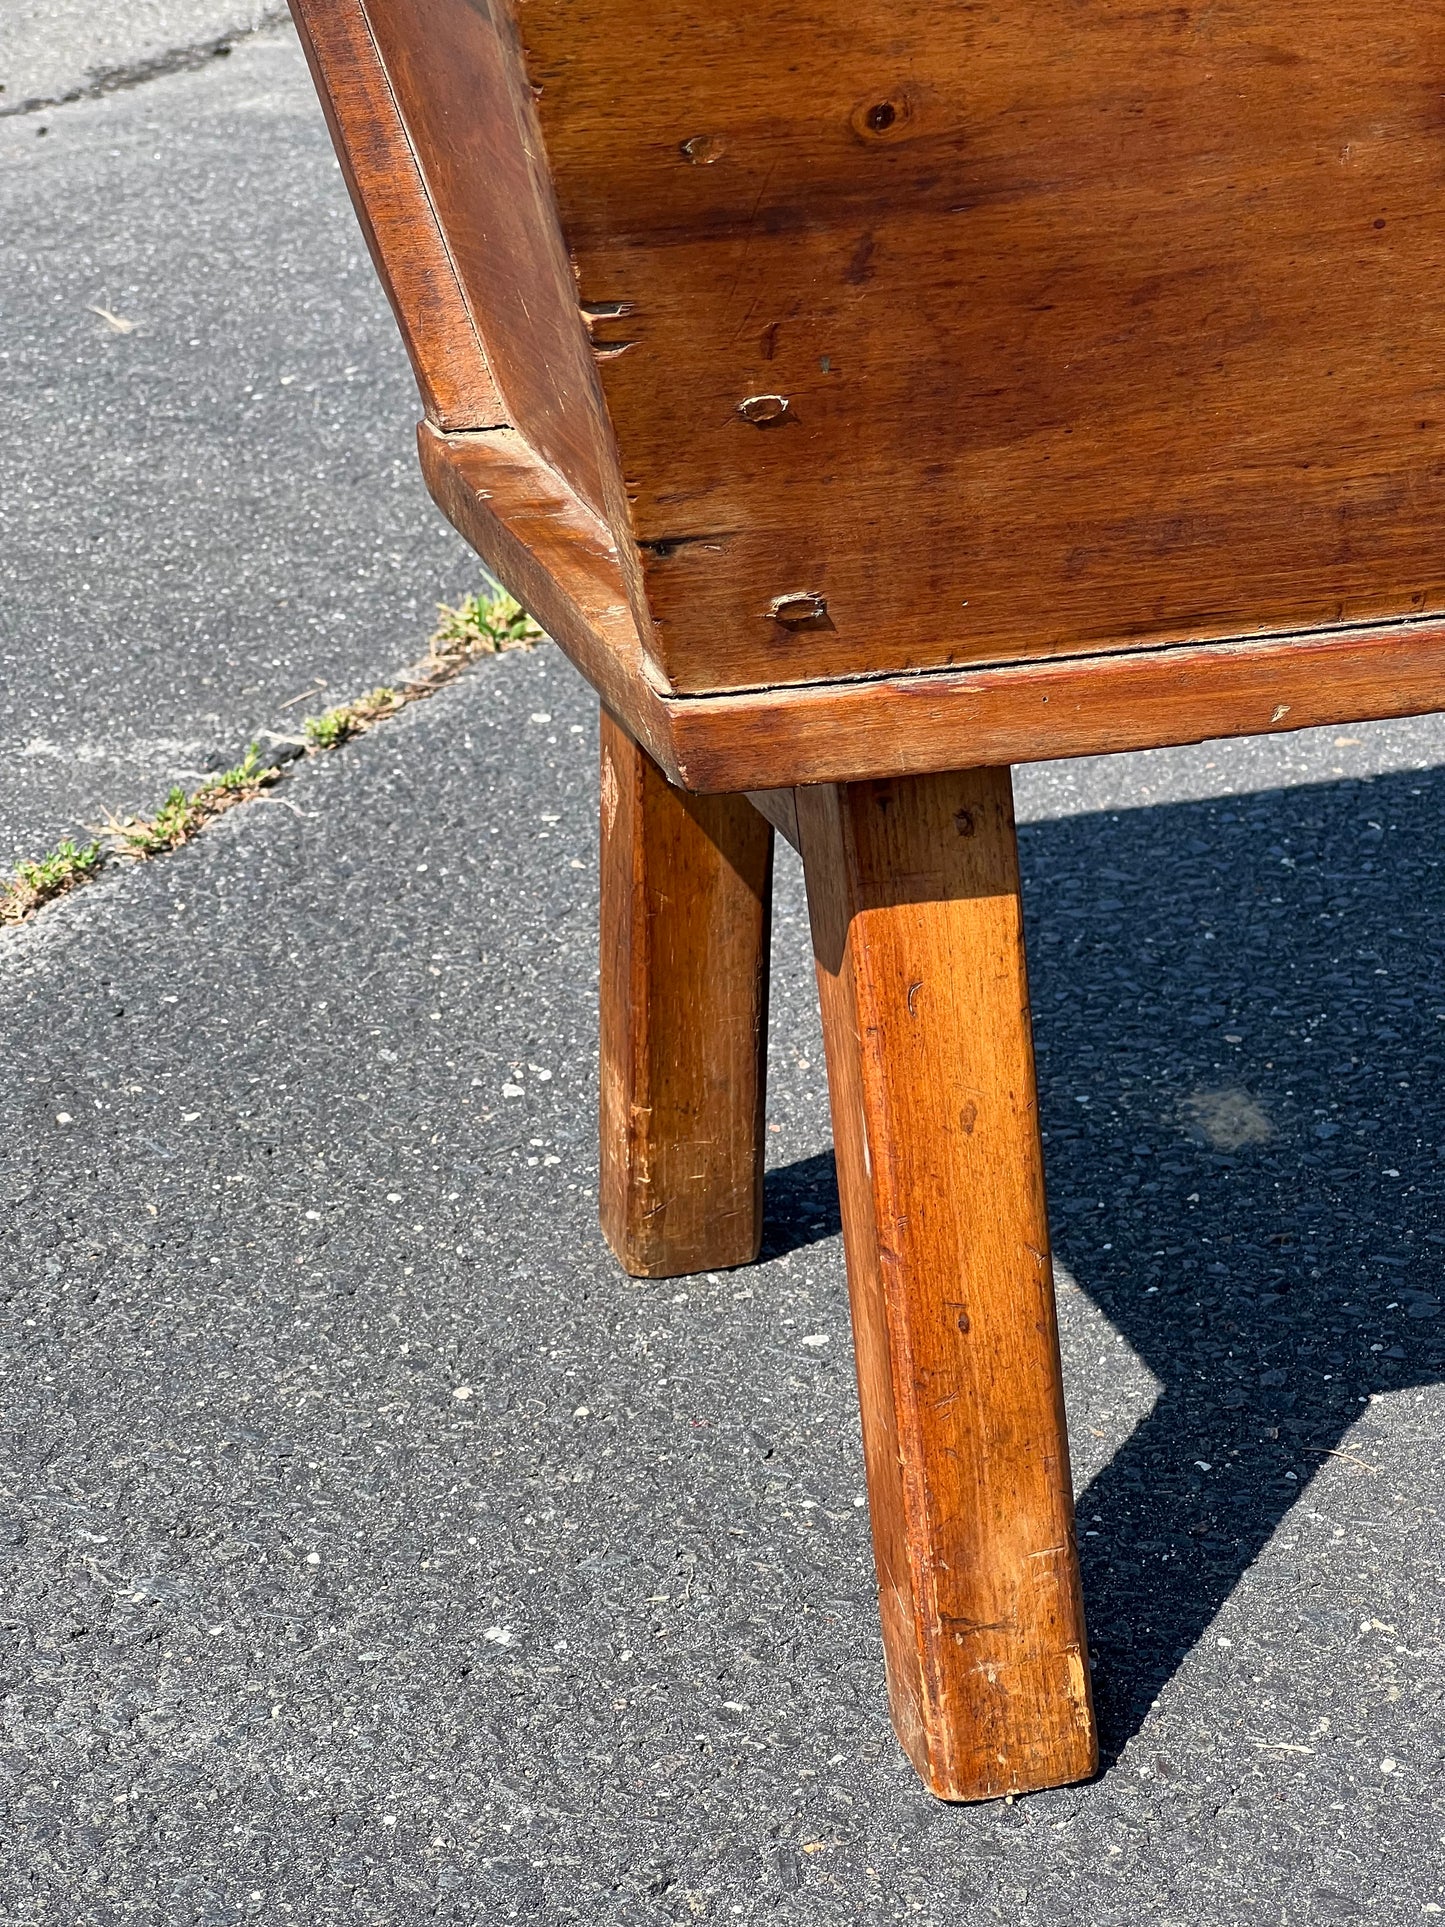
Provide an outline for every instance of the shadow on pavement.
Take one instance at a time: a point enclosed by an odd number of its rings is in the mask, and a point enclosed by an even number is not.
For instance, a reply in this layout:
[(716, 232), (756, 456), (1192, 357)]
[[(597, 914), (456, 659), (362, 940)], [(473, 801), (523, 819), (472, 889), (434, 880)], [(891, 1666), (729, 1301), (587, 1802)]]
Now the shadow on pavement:
[[(1445, 1062), (1443, 771), (1433, 771), (1022, 825), (1041, 1103), (1056, 1253), (1164, 1387), (1154, 1409), (1078, 1499), (1082, 1560), (1106, 1759), (1118, 1753), (1326, 1457), (1343, 1452), (1359, 1470), (1362, 1508), (1384, 1476), (1346, 1437), (1371, 1395), (1436, 1380), (1445, 1370), (1440, 1294), (1445, 1255), (1445, 1106), (1437, 1092)], [(768, 1174), (766, 1255), (775, 1256), (839, 1231), (832, 1159), (824, 1154)]]
[(832, 1149), (767, 1172), (764, 1183), (764, 1231), (760, 1260), (769, 1261), (841, 1233), (841, 1214)]

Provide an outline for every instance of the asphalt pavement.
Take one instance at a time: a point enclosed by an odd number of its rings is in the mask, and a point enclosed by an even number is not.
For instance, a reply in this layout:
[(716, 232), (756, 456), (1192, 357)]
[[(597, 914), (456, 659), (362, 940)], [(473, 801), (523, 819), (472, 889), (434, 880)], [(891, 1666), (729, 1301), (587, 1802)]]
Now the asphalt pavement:
[[(887, 1725), (818, 1027), (797, 866), (779, 865), (769, 1101), (768, 1245), (756, 1268), (662, 1283), (623, 1278), (595, 1228), (595, 703), (558, 652), (495, 659), (152, 864), (116, 869), (0, 943), (7, 1236), (0, 1276), (0, 1558), (5, 1570), (0, 1921), (22, 1923), (431, 1921), (1201, 1924), (1426, 1921), (1445, 1907), (1441, 1526), (1445, 1139), (1441, 724), (1430, 719), (1019, 772), (1040, 1077), (1085, 1579), (1107, 1760), (1093, 1784), (976, 1808), (939, 1806), (913, 1780)], [(0, 622), (7, 677), (0, 824), (8, 847), (30, 851), (104, 807), (143, 806), (209, 750), (284, 723), (297, 690), (351, 695), (420, 652), (433, 606), (477, 579), (412, 475), (413, 395), (289, 34), (267, 30), (194, 67), (0, 122), (0, 390), (6, 398)]]
[(476, 560), (432, 508), (418, 476), (411, 434), (418, 411), (408, 368), (346, 196), (300, 53), (289, 31), (260, 34), (190, 70), (60, 108), (0, 120), (0, 368), (8, 432), (0, 456), (5, 524), (0, 576), (0, 856), (27, 855), (112, 810), (142, 808), (263, 729), (294, 730), (300, 714), (374, 685), (424, 651), (438, 599), (451, 600), (480, 582)]
[(8, 0), (0, 23), (0, 119), (131, 87), (168, 73), (196, 68), (224, 54), (255, 32), (285, 20), (286, 6), (276, 0), (109, 0), (102, 9), (89, 0)]

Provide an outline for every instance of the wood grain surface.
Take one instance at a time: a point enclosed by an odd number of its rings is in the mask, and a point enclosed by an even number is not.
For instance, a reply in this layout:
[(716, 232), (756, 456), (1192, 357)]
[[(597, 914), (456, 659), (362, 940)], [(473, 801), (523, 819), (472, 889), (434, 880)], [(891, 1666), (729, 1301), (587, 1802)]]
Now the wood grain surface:
[(503, 428), (475, 434), (441, 434), (424, 421), (416, 437), (423, 476), (437, 505), (476, 549), (495, 575), (556, 639), (603, 698), (675, 778), (677, 774), (666, 713), (659, 702), (655, 671), (643, 654), (614, 539), (608, 526), (536, 453), (517, 431)]
[(1044, 0), (984, 12), (935, 0), (841, 0), (823, 14), (811, 0), (656, 1), (640, 34), (631, 0), (523, 0), (518, 17), (565, 234), (594, 326), (664, 671), (682, 693), (1313, 627), (1445, 609), (1438, 534), (1445, 466), (1440, 288), (1445, 262), (1440, 95), (1445, 17), (1421, 0), (1391, 6), (1238, 0), (1203, 8), (1087, 7)]
[(741, 796), (691, 796), (673, 787), (626, 731), (604, 711), (601, 750), (601, 1216), (604, 1233), (626, 1269), (635, 1276), (666, 1277), (750, 1263), (758, 1254), (762, 1233), (763, 1137), (773, 832)]
[(446, 436), (424, 427), (420, 435), (423, 471), (438, 503), (502, 579), (538, 617), (673, 780), (698, 791), (777, 790), (791, 785), (1071, 757), (1445, 709), (1445, 622), (1427, 619), (1253, 640), (1153, 649), (689, 698), (669, 697), (642, 652), (610, 533), (512, 431)]
[(794, 790), (789, 788), (746, 791), (748, 801), (796, 851), (801, 848)]
[[(805, 110), (774, 87), (728, 96), (754, 2), (704, 30), (712, 50), (687, 69), (702, 26), (679, 19), (651, 134), (626, 88), (606, 126), (589, 48), (616, 0), (528, 0), (523, 23), (583, 294), (579, 312), (523, 59), (506, 13), (454, 0), (297, 0), (298, 21), (369, 241), (394, 301), (430, 415), (441, 428), (510, 428), (533, 460), (537, 497), (571, 493), (600, 524), (629, 620), (565, 643), (674, 777), (718, 790), (1118, 748), (1432, 708), (1445, 700), (1430, 566), (1437, 501), (1428, 300), (1435, 233), (1417, 51), (1433, 47), (1434, 20), (1414, 5), (1390, 16), (1371, 60), (1358, 60), (1365, 15), (1333, 9), (1315, 36), (1296, 4), (1215, 11), (1191, 34), (1173, 16), (1112, 14), (1038, 44), (1016, 71), (1038, 84), (972, 127), (1019, 20), (966, 25), (981, 60), (965, 103), (940, 82), (953, 40), (907, 41), (934, 13), (905, 8), (893, 54), (912, 77), (839, 125), (837, 99), (887, 63), (869, 38), (819, 52)], [(853, 451), (844, 463), (773, 363), (839, 301), (863, 336), (831, 428)], [(1005, 619), (983, 646), (959, 645), (949, 587), (984, 532)], [(440, 486), (460, 526), (525, 559), (481, 481), (471, 504), (456, 478)], [(889, 217), (837, 290), (812, 254), (871, 209)], [(797, 273), (811, 290), (790, 320), (713, 340), (718, 314), (767, 303)], [(1063, 331), (1078, 408), (1036, 423), (1028, 408)], [(915, 248), (955, 275), (953, 320), (933, 314), (932, 347), (908, 335), (927, 289)], [(959, 354), (960, 330), (1003, 325), (1007, 309), (1028, 363)], [(679, 635), (673, 577), (702, 651), (674, 689), (657, 666)], [(1056, 302), (1021, 304), (1022, 267), (1056, 242)], [(1012, 225), (996, 251), (963, 258), (948, 236), (1006, 211)], [(1043, 172), (995, 180), (1007, 131), (1037, 141)], [(654, 306), (596, 288), (623, 270), (667, 273)], [(868, 578), (846, 639), (827, 558)], [(727, 108), (745, 132), (666, 137), (668, 114), (718, 121)], [(1024, 462), (1032, 484), (968, 493), (1001, 462)], [(1106, 84), (1106, 55), (1137, 61), (1139, 101)], [(951, 169), (999, 189), (940, 207)], [(593, 355), (629, 455), (625, 500)], [(933, 645), (895, 649), (905, 626), (926, 609)], [(1131, 282), (1151, 248), (1188, 266)], [(718, 381), (743, 397), (722, 423), (707, 396)], [(532, 562), (511, 588), (552, 603)], [(1060, 663), (1065, 680), (1030, 680), (1039, 653)], [(1075, 203), (1086, 184), (1102, 194), (1092, 223)], [(1248, 294), (1251, 326), (1217, 332)], [(999, 675), (937, 674), (947, 663), (977, 663)], [(743, 552), (756, 537), (770, 559), (760, 575)], [(525, 462), (515, 442), (504, 466), (515, 485)], [(953, 452), (916, 471), (939, 436)], [(1221, 86), (1244, 106), (1225, 126)], [(1120, 618), (1074, 620), (1087, 602)], [(1233, 341), (1217, 369), (1197, 358)]]
[(538, 460), (606, 524), (640, 645), (646, 649), (652, 629), (616, 446), (596, 375), (588, 328), (559, 228), (548, 170), (510, 9), (504, 0), (293, 0), (293, 8), (357, 213), (402, 329), (429, 420), (442, 429), (512, 428)]
[(357, 215), (380, 278), (392, 304), (428, 417), (443, 428), (480, 428), (504, 422), (505, 413), (447, 244), (411, 152), (396, 100), (360, 0), (291, 0), (291, 8)]
[(365, 11), (403, 117), (410, 143), (506, 406), (506, 419), (598, 515), (623, 514), (616, 455), (578, 303), (576, 284), (560, 238), (547, 170), (509, 10), (500, 0), (365, 0)]
[(1078, 1574), (1038, 1125), (1009, 772), (982, 769), (966, 774), (799, 789), (797, 807), (822, 1006), (882, 1618), (895, 1725), (922, 1778), (942, 1797), (971, 1800), (1078, 1779), (1094, 1770), (1097, 1753)]
[(681, 782), (698, 789), (763, 789), (780, 785), (1074, 757), (1370, 719), (1428, 713), (1445, 708), (1445, 622), (1423, 621), (1240, 643), (1168, 648), (839, 684), (750, 692), (745, 695), (659, 702), (668, 738), (667, 760)]
[(698, 698), (667, 697), (642, 652), (610, 534), (513, 433), (444, 436), (423, 428), (422, 469), (440, 506), (563, 647), (674, 781), (694, 790), (776, 790), (794, 784), (1038, 761), (1062, 755), (1089, 755), (1431, 711), (1445, 707), (1445, 621), (1417, 620), (1226, 644), (1202, 644), (925, 673)]

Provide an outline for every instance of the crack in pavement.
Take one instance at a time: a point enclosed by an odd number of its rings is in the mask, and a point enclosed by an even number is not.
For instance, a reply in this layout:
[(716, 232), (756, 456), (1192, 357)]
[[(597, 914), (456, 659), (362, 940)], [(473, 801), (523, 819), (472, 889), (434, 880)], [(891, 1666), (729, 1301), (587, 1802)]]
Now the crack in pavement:
[(28, 97), (18, 102), (0, 106), (0, 119), (16, 118), (143, 86), (151, 81), (177, 73), (201, 68), (216, 59), (228, 56), (236, 46), (269, 33), (289, 22), (289, 9), (285, 4), (269, 8), (260, 18), (200, 42), (173, 48), (130, 62), (90, 72), (85, 81), (58, 94)]
[[(95, 840), (82, 852), (70, 840), (41, 858), (19, 862), (10, 876), (0, 876), (0, 930), (28, 929), (52, 905), (96, 882), (118, 864), (155, 861), (194, 841), (215, 819), (269, 795), (301, 816), (296, 804), (275, 794), (293, 762), (334, 754), (418, 702), (429, 700), (489, 659), (517, 651), (529, 651), (549, 639), (505, 592), (490, 599), (482, 615), (475, 596), (458, 610), (438, 605), (442, 623), (433, 635), (429, 655), (396, 673), (395, 687), (383, 687), (303, 721), (300, 738), (261, 728), (236, 766), (212, 775), (192, 793), (173, 785), (154, 817), (109, 815), (105, 825), (89, 826)], [(64, 875), (55, 878), (41, 873), (63, 859)], [(270, 750), (260, 754), (260, 737), (269, 738)]]

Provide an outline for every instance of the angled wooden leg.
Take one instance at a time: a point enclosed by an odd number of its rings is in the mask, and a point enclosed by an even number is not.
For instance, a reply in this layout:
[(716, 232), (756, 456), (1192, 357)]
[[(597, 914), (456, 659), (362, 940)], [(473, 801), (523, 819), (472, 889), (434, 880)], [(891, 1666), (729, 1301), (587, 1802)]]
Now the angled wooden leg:
[(927, 1785), (944, 1798), (976, 1799), (1070, 1782), (1094, 1771), (1097, 1753), (1078, 1574), (1038, 1125), (1009, 770), (986, 770), (795, 791), (822, 1006), (892, 1714), (902, 1742)]
[(604, 710), (601, 773), (601, 1216), (604, 1233), (626, 1269), (636, 1276), (669, 1276), (748, 1263), (757, 1257), (762, 1233), (762, 1145), (773, 830), (741, 795), (693, 796), (674, 788), (636, 742)]

